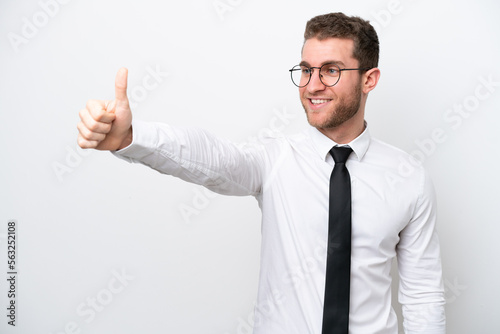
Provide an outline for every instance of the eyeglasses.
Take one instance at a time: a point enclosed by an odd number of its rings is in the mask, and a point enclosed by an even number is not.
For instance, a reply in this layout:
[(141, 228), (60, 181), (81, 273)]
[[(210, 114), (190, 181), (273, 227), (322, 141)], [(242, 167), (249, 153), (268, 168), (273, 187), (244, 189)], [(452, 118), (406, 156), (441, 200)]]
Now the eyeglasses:
[(315, 68), (316, 69), (319, 69), (319, 78), (322, 83), (327, 87), (331, 87), (337, 84), (340, 79), (341, 73), (343, 71), (357, 70), (364, 71), (371, 69), (372, 68), (355, 68), (347, 69), (349, 68), (340, 69), (339, 66), (333, 63), (327, 63), (319, 67), (308, 67), (304, 65), (297, 65), (290, 69), (291, 77), (292, 81), (296, 86), (300, 88), (305, 87), (309, 83)]

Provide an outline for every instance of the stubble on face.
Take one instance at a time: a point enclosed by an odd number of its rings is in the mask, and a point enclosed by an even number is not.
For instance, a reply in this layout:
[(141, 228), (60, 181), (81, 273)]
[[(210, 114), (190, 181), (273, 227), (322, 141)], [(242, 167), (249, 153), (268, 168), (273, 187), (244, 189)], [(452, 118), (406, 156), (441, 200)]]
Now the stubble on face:
[(347, 96), (342, 96), (331, 102), (335, 104), (322, 121), (317, 120), (317, 117), (314, 117), (314, 113), (318, 112), (310, 109), (307, 104), (307, 99), (302, 99), (301, 102), (306, 113), (307, 119), (310, 125), (319, 129), (326, 129), (335, 128), (341, 125), (356, 115), (360, 108), (362, 94), (360, 81), (354, 86), (354, 91)]

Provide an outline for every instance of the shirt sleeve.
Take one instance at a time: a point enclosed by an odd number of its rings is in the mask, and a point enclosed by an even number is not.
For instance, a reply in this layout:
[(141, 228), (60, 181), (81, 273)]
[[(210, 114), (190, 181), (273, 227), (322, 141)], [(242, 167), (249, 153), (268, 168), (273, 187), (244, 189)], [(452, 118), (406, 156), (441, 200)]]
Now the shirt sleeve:
[(429, 334), (442, 334), (446, 333), (445, 322), (445, 301), (439, 242), (435, 227), (436, 223), (436, 200), (433, 185), (428, 175), (422, 170), (419, 188), (419, 194), (411, 221), (400, 233), (400, 241), (397, 247), (400, 282), (399, 287), (399, 301), (402, 305), (402, 309), (404, 318), (403, 325), (406, 334), (424, 333)]
[(256, 195), (260, 192), (262, 183), (262, 168), (264, 161), (264, 150), (262, 146), (256, 143), (238, 145), (226, 140), (216, 137), (207, 131), (197, 128), (189, 128), (173, 127), (167, 124), (151, 123), (134, 120), (132, 125), (133, 129), (133, 140), (130, 146), (111, 153), (118, 157), (132, 163), (140, 163), (150, 167), (162, 173), (171, 175), (192, 183), (202, 185), (215, 192), (228, 195)]

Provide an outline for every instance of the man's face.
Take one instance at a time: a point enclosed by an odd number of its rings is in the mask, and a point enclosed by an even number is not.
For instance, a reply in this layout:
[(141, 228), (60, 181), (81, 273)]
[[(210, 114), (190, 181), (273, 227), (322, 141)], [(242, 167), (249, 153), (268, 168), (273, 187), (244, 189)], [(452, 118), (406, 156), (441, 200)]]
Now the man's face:
[[(318, 69), (314, 69), (312, 76), (308, 85), (299, 89), (301, 101), (306, 113), (308, 121), (312, 126), (321, 129), (335, 128), (353, 117), (357, 113), (360, 108), (361, 102), (361, 86), (360, 75), (358, 71), (342, 71), (340, 74), (340, 79), (336, 85), (331, 87), (325, 86), (319, 79)], [(330, 38), (321, 41), (315, 38), (306, 40), (302, 52), (302, 64), (309, 67), (319, 67), (326, 63), (335, 63), (341, 68), (358, 68), (358, 61), (352, 57), (354, 44), (353, 40), (348, 39)]]

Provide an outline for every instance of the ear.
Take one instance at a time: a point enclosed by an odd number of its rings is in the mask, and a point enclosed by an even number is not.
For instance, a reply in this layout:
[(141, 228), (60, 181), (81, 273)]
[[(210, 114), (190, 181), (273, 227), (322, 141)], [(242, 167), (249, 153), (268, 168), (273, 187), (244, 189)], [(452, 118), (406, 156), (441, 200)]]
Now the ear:
[(368, 93), (375, 88), (379, 80), (381, 74), (379, 69), (377, 68), (372, 68), (365, 73), (362, 78), (362, 89), (363, 93), (367, 94)]

